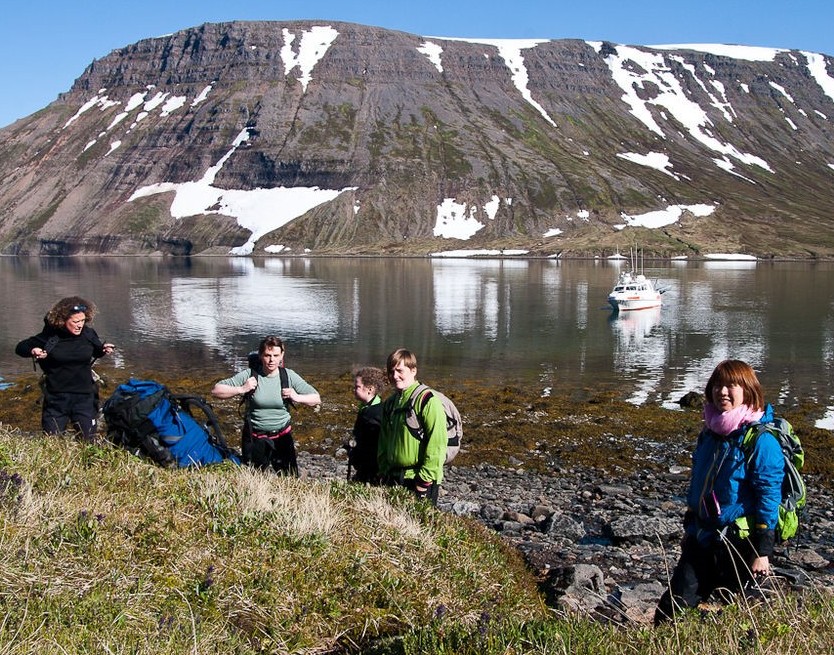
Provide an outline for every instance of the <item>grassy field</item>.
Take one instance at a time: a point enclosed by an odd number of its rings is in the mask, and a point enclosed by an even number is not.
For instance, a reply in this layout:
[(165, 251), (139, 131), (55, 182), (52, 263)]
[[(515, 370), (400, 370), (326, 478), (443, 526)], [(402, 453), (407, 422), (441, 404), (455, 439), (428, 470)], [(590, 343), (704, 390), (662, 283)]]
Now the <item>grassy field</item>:
[[(284, 479), (229, 465), (186, 471), (161, 469), (105, 443), (89, 444), (38, 434), (38, 393), (34, 378), (0, 394), (0, 655), (55, 653), (175, 654), (232, 653), (516, 654), (525, 653), (650, 654), (828, 653), (834, 640), (834, 603), (830, 592), (821, 589), (752, 606), (743, 602), (715, 612), (694, 612), (673, 625), (655, 629), (643, 625), (607, 626), (549, 609), (535, 579), (516, 552), (475, 521), (441, 513), (396, 490), (367, 488), (344, 482)], [(585, 391), (544, 399), (520, 387), (488, 388), (464, 380), (467, 449), (460, 464), (521, 458), (529, 468), (582, 464), (615, 471), (641, 464), (635, 436), (668, 441), (684, 461), (699, 424), (698, 414), (629, 405), (608, 394)], [(347, 377), (322, 385), (322, 410), (298, 409), (294, 420), (305, 449), (333, 453), (353, 423), (354, 410)], [(829, 433), (811, 427), (812, 408), (794, 408), (788, 413), (807, 445), (811, 472), (820, 486), (830, 480)], [(174, 391), (207, 394), (206, 380), (163, 379)], [(230, 435), (234, 435), (238, 419), (234, 403), (215, 405)]]
[(780, 598), (758, 607), (732, 606), (719, 613), (693, 614), (677, 624), (657, 630), (637, 625), (610, 627), (550, 610), (516, 552), (474, 521), (443, 514), (398, 491), (357, 486), (340, 480), (327, 482), (279, 478), (226, 464), (201, 470), (164, 470), (108, 445), (82, 444), (71, 439), (31, 435), (0, 425), (0, 549), (0, 654), (82, 653), (468, 653), (477, 654), (548, 653), (828, 653), (834, 634), (834, 603), (829, 595), (818, 591), (801, 598)]

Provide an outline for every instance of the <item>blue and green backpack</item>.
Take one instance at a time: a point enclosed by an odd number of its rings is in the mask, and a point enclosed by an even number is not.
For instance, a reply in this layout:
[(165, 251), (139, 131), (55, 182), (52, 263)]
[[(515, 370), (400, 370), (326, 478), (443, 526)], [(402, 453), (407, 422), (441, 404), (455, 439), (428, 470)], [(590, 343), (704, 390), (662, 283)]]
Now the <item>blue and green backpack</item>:
[(802, 445), (791, 424), (783, 418), (777, 418), (770, 422), (760, 424), (753, 429), (748, 430), (742, 441), (742, 447), (749, 462), (756, 441), (762, 433), (768, 432), (775, 437), (781, 448), (784, 459), (784, 476), (782, 484), (782, 498), (779, 507), (777, 525), (775, 531), (777, 541), (782, 542), (789, 540), (797, 533), (801, 511), (806, 506), (806, 486), (800, 472), (804, 465), (804, 451)]

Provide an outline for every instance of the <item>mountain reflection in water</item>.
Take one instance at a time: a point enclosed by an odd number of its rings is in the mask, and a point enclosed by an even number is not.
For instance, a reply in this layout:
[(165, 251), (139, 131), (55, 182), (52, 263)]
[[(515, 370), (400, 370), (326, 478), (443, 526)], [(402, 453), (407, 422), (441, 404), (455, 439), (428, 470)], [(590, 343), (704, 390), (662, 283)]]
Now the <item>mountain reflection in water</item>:
[(834, 418), (834, 264), (795, 262), (656, 262), (647, 266), (644, 274), (668, 289), (661, 308), (612, 315), (606, 297), (623, 264), (600, 260), (580, 261), (501, 259), (292, 258), (24, 258), (0, 257), (0, 299), (6, 309), (0, 361), (0, 373), (8, 383), (31, 370), (31, 363), (12, 354), (15, 342), (40, 330), (45, 311), (61, 296), (78, 294), (94, 300), (101, 310), (93, 325), (102, 337), (119, 345), (117, 356), (102, 365), (132, 371), (177, 370), (212, 379), (244, 365), (246, 354), (269, 332), (283, 337), (288, 345), (287, 363), (311, 379), (343, 375), (355, 364), (383, 364), (388, 352), (403, 345), (418, 353), (421, 380), (451, 386), (456, 378), (476, 379), (488, 384), (524, 383), (558, 394), (578, 387), (615, 389), (633, 403), (660, 403), (671, 408), (686, 391), (700, 390), (717, 362), (728, 357), (746, 359), (759, 371), (769, 400), (784, 405), (810, 400), (820, 405), (819, 419)]

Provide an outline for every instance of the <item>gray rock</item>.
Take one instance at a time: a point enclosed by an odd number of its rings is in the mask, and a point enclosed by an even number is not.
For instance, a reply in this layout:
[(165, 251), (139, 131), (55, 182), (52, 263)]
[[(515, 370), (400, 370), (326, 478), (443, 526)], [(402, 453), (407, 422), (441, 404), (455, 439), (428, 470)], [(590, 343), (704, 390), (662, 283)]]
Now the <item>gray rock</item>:
[(586, 564), (577, 565), (553, 570), (547, 579), (547, 591), (558, 607), (568, 611), (585, 614), (591, 614), (599, 607), (604, 604), (607, 593), (605, 586), (603, 573), (599, 567)]
[(656, 581), (654, 582), (637, 584), (633, 586), (617, 586), (606, 599), (607, 605), (615, 611), (614, 618), (619, 618), (625, 621), (648, 624), (652, 622), (658, 599), (664, 592), (665, 586)]
[(570, 540), (575, 542), (580, 540), (585, 537), (586, 531), (583, 525), (569, 516), (564, 514), (553, 514), (545, 523), (542, 530), (545, 534)]
[(542, 505), (537, 505), (530, 509), (530, 515), (534, 520), (538, 522), (548, 518), (554, 514), (554, 511), (551, 507)]
[(627, 497), (633, 495), (633, 490), (630, 486), (624, 485), (597, 485), (594, 490), (598, 496), (611, 496), (617, 498)]
[(824, 569), (828, 567), (830, 562), (815, 551), (809, 548), (794, 549), (789, 554), (790, 561), (795, 564), (807, 569)]
[(642, 539), (650, 541), (655, 541), (659, 539), (665, 541), (673, 537), (678, 537), (682, 535), (682, 525), (680, 521), (663, 517), (638, 515), (636, 516), (623, 516), (612, 520), (609, 526), (610, 536), (616, 541)]
[(512, 511), (506, 511), (503, 516), (503, 520), (508, 521), (516, 522), (524, 526), (531, 526), (536, 522), (529, 516), (520, 512)]
[(488, 521), (494, 521), (498, 519), (502, 516), (504, 512), (501, 508), (494, 505), (487, 504), (481, 507), (480, 516), (484, 519)]
[(507, 521), (498, 521), (497, 524), (499, 531), (505, 533), (511, 533), (520, 534), (520, 533), (524, 526), (520, 522), (505, 520)]
[(704, 403), (704, 395), (694, 391), (690, 391), (680, 398), (678, 402), (682, 408), (697, 409), (703, 409)]
[(481, 513), (481, 506), (479, 503), (471, 501), (456, 501), (451, 506), (452, 513), (459, 515), (477, 515)]
[[(611, 622), (650, 622), (656, 603), (678, 558), (688, 472), (679, 480), (638, 472), (611, 485), (609, 473), (576, 467), (555, 477), (483, 465), (474, 468), (448, 467), (438, 507), (443, 511), (475, 517), (521, 553), (530, 567), (544, 578), (542, 586), (550, 604)], [(790, 590), (830, 590), (834, 595), (834, 574), (828, 564), (834, 560), (834, 499), (820, 492), (803, 512), (799, 533), (788, 548), (778, 547), (772, 558), (775, 576)], [(299, 461), (304, 477), (345, 479), (346, 463), (327, 456), (311, 455), (299, 450)]]

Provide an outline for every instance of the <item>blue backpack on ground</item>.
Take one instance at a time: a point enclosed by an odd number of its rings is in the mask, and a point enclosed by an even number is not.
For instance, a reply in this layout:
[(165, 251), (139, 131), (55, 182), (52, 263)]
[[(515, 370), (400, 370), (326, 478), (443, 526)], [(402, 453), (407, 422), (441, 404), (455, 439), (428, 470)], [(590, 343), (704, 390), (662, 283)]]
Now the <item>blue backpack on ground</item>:
[[(201, 466), (220, 462), (227, 459), (239, 464), (239, 456), (226, 444), (211, 406), (198, 396), (173, 394), (163, 385), (154, 381), (131, 379), (126, 383), (120, 385), (102, 406), (109, 440), (126, 448), (137, 455), (144, 455), (163, 466)], [(194, 415), (194, 410), (200, 410), (204, 416), (204, 422), (198, 422)]]

